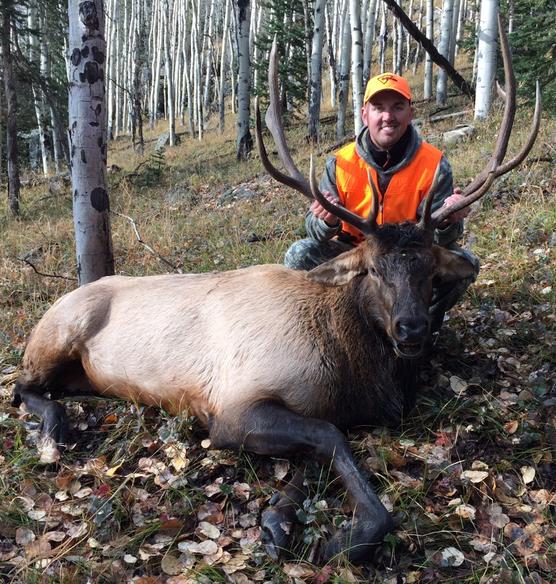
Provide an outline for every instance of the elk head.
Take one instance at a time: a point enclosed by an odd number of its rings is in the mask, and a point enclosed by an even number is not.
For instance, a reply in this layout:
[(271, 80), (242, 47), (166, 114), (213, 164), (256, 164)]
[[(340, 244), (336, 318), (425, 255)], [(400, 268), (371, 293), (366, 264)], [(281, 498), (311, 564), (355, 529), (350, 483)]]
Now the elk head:
[(498, 18), (506, 83), (504, 112), (494, 152), (483, 171), (463, 190), (464, 199), (448, 207), (442, 207), (432, 213), (433, 196), (438, 180), (438, 169), (426, 198), (421, 219), (418, 223), (389, 224), (378, 226), (377, 221), (379, 196), (369, 172), (368, 178), (373, 194), (373, 203), (369, 216), (364, 218), (329, 200), (318, 188), (312, 158), (309, 183), (303, 176), (294, 163), (286, 143), (279, 103), (276, 40), (272, 47), (269, 66), (269, 82), (270, 104), (265, 119), (288, 174), (281, 172), (269, 160), (263, 140), (258, 99), (256, 105), (256, 134), (258, 150), (265, 168), (276, 180), (300, 192), (311, 200), (316, 199), (327, 211), (356, 228), (365, 236), (365, 240), (356, 248), (310, 271), (308, 278), (329, 285), (345, 285), (357, 279), (361, 305), (372, 304), (369, 311), (389, 337), (398, 355), (407, 358), (420, 357), (430, 329), (429, 307), (431, 299), (433, 278), (438, 277), (443, 281), (466, 278), (473, 273), (469, 262), (446, 249), (433, 244), (433, 231), (448, 219), (450, 215), (472, 204), (486, 193), (495, 179), (519, 165), (531, 150), (540, 126), (541, 108), (539, 87), (537, 83), (535, 112), (529, 137), (519, 153), (508, 162), (503, 163), (515, 116), (516, 102), (516, 87), (508, 43), (502, 21)]

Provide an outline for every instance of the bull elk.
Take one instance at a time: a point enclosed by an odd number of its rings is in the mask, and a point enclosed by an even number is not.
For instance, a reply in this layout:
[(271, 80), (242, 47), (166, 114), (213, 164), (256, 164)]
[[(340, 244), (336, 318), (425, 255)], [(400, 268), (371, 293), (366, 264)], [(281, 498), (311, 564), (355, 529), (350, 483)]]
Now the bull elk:
[[(279, 265), (261, 265), (220, 273), (134, 277), (110, 276), (75, 290), (60, 298), (44, 315), (31, 334), (22, 362), (22, 373), (15, 386), (13, 403), (42, 418), (42, 451), (45, 462), (59, 460), (58, 446), (67, 440), (67, 419), (64, 407), (54, 400), (94, 394), (163, 407), (172, 415), (188, 411), (207, 429), (214, 448), (242, 448), (258, 454), (281, 457), (306, 455), (331, 468), (341, 480), (353, 510), (352, 522), (321, 545), (321, 561), (344, 551), (351, 561), (362, 561), (393, 527), (393, 520), (356, 465), (343, 432), (355, 426), (397, 423), (413, 400), (416, 390), (415, 367), (429, 329), (429, 306), (433, 276), (438, 275), (445, 279), (466, 277), (469, 264), (456, 255), (433, 244), (433, 229), (458, 207), (431, 213), (431, 195), (420, 223), (376, 226), (377, 205), (366, 220), (330, 202), (317, 189), (313, 168), (309, 185), (294, 165), (285, 143), (276, 98), (276, 49), (271, 56), (271, 113), (275, 138), (290, 175), (284, 175), (270, 164), (261, 138), (260, 117), (257, 107), (257, 132), (262, 161), (273, 177), (320, 201), (323, 206), (367, 235), (358, 247), (308, 272), (294, 271)], [(506, 107), (497, 145), (487, 169), (466, 189), (466, 206), (485, 193), (495, 178), (522, 162), (532, 145), (539, 127), (540, 101), (538, 97), (531, 137), (518, 156), (502, 165), (515, 111), (515, 87), (505, 39)], [(295, 504), (303, 497), (299, 472), (272, 507), (263, 512), (261, 522), (268, 551), (273, 554), (287, 546), (286, 524), (295, 518)]]

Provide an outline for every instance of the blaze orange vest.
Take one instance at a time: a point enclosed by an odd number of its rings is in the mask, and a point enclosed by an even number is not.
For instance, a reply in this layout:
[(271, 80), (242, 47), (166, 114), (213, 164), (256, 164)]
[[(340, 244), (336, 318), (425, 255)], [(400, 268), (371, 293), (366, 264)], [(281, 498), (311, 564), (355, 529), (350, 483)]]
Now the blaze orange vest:
[[(368, 182), (367, 169), (380, 195), (377, 223), (398, 223), (417, 220), (417, 209), (431, 187), (435, 171), (442, 157), (442, 152), (428, 143), (422, 142), (410, 163), (392, 176), (385, 193), (380, 193), (377, 171), (371, 167), (357, 154), (355, 143), (351, 143), (336, 152), (336, 183), (341, 202), (346, 208), (364, 218), (368, 217), (371, 209), (372, 191)], [(362, 234), (357, 229), (342, 221), (342, 231), (350, 233), (360, 242), (363, 238)]]

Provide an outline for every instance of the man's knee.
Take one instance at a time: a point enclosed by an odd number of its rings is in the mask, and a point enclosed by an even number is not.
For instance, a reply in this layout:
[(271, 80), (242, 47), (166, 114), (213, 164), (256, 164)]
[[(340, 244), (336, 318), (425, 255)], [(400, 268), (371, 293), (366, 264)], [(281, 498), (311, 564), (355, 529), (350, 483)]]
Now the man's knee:
[(294, 242), (286, 252), (284, 259), (284, 265), (289, 268), (299, 270), (308, 270), (315, 266), (314, 262), (312, 259), (316, 252), (318, 244), (315, 240), (309, 239), (304, 239)]

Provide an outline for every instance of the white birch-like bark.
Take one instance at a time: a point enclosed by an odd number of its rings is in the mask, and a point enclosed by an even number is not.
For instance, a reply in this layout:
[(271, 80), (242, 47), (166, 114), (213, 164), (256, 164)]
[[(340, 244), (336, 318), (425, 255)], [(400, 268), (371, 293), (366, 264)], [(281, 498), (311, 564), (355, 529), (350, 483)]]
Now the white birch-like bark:
[(339, 85), (337, 114), (336, 137), (339, 140), (345, 136), (346, 112), (348, 100), (351, 63), (351, 25), (348, 12), (346, 9), (342, 15), (341, 28), (342, 34), (341, 38), (340, 57), (338, 76), (338, 85)]
[(204, 111), (208, 112), (210, 103), (210, 93), (213, 82), (213, 56), (214, 50), (213, 27), (215, 4), (215, 0), (210, 0), (208, 7), (207, 5), (208, 12), (206, 24), (206, 46), (204, 58), (205, 66), (204, 68), (205, 74), (203, 96), (203, 101)]
[(246, 160), (251, 152), (253, 146), (253, 142), (249, 127), (250, 111), (250, 75), (251, 75), (249, 42), (250, 12), (250, 0), (234, 0), (235, 4), (238, 39), (238, 61), (239, 65), (238, 86), (238, 107), (237, 130), (237, 144), (236, 151), (238, 160)]
[[(452, 27), (454, 0), (443, 0), (443, 5), (441, 22), (440, 41), (438, 49), (440, 54), (449, 59), (450, 38)], [(436, 103), (439, 105), (445, 105), (447, 98), (447, 74), (444, 69), (440, 69), (438, 73), (436, 92)]]
[(78, 0), (68, 0), (70, 62), (69, 111), (69, 134), (71, 157), (71, 173), (73, 197), (73, 212), (76, 242), (77, 272), (79, 286), (114, 273), (114, 263), (112, 250), (106, 170), (106, 130), (104, 70), (106, 62), (106, 44), (104, 34), (105, 16), (101, 0), (82, 2)]
[(175, 122), (173, 74), (170, 47), (170, 40), (168, 16), (169, 10), (168, 0), (164, 0), (162, 14), (163, 24), (165, 73), (165, 81), (167, 90), (166, 95), (166, 102), (168, 122), (169, 144), (172, 148), (175, 144)]
[[(47, 176), (49, 172), (49, 154), (47, 146), (47, 129), (45, 105), (41, 88), (34, 82), (32, 84), (32, 90), (36, 121), (39, 135), (42, 169), (44, 176)], [(29, 7), (28, 16), (29, 38), (29, 59), (31, 63), (40, 63), (40, 75), (46, 78), (46, 73), (45, 69), (46, 63), (43, 58), (44, 46), (44, 37), (41, 37), (41, 49), (39, 49), (39, 40), (35, 32), (40, 29), (38, 12), (38, 8), (36, 2), (32, 2)]]
[(330, 89), (330, 104), (332, 108), (335, 108), (336, 104), (337, 82), (336, 49), (336, 43), (333, 34), (333, 23), (334, 19), (330, 13), (331, 8), (329, 3), (325, 3), (325, 28), (328, 52), (328, 65)]
[(314, 7), (312, 44), (311, 51), (310, 101), (309, 102), (309, 119), (308, 132), (309, 140), (316, 143), (318, 140), (322, 83), (322, 53), (324, 34), (324, 11), (326, 0), (316, 0)]
[(229, 0), (224, 0), (225, 8), (222, 35), (220, 63), (219, 95), (219, 125), (220, 133), (223, 133), (225, 128), (225, 93), (226, 71), (226, 49), (227, 45), (226, 41), (226, 37), (228, 29), (230, 6)]
[[(410, 34), (405, 34), (405, 62), (404, 67), (406, 71), (409, 67), (411, 54), (412, 38)], [(410, 19), (413, 20), (414, 10), (414, 0), (410, 0), (408, 9), (407, 13)]]
[(384, 3), (381, 3), (381, 20), (379, 36), (379, 59), (380, 73), (385, 73), (385, 68), (386, 52), (388, 36), (387, 29), (387, 18), (386, 7)]
[(457, 33), (458, 29), (459, 17), (461, 6), (460, 0), (454, 0), (454, 4), (450, 37), (449, 60), (452, 65), (454, 64), (456, 52), (457, 42)]
[[(428, 52), (427, 52), (425, 57), (424, 78), (424, 99), (429, 100), (432, 98), (433, 92), (433, 62)], [(426, 36), (430, 41), (434, 43), (434, 0), (425, 0), (426, 4), (426, 14), (425, 18), (426, 24)]]
[(363, 85), (363, 50), (361, 20), (361, 6), (359, 0), (350, 0), (351, 46), (351, 71), (354, 129), (356, 135), (358, 135), (363, 126), (361, 118), (361, 112), (364, 92)]
[(364, 41), (363, 64), (363, 81), (365, 85), (371, 76), (372, 57), (375, 38), (376, 19), (377, 11), (377, 0), (369, 0), (367, 12), (366, 26), (365, 30)]
[(492, 93), (496, 68), (496, 59), (498, 32), (497, 22), (498, 6), (498, 0), (482, 0), (480, 12), (479, 40), (478, 47), (477, 80), (475, 102), (475, 118), (482, 119), (486, 118), (490, 111)]

